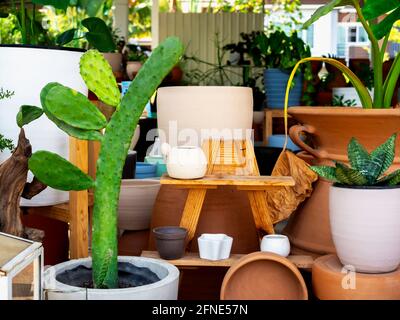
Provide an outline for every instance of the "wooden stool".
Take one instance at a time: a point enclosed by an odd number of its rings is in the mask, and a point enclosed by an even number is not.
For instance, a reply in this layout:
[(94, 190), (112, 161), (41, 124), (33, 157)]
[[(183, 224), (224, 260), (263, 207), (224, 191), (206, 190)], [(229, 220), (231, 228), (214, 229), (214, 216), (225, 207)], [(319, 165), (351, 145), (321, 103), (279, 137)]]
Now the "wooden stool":
[(400, 268), (393, 272), (380, 274), (371, 274), (351, 272), (344, 269), (336, 255), (326, 255), (315, 260), (312, 269), (312, 285), (315, 296), (319, 299), (324, 300), (396, 300), (400, 299)]
[(292, 177), (260, 176), (256, 161), (252, 144), (249, 140), (234, 140), (230, 141), (216, 140), (208, 140), (203, 145), (203, 149), (208, 158), (208, 167), (207, 174), (203, 179), (189, 180), (184, 180), (174, 179), (164, 175), (161, 179), (161, 184), (190, 189), (188, 195), (180, 222), (180, 226), (188, 230), (187, 244), (189, 245), (194, 236), (204, 200), (208, 189), (215, 189), (221, 186), (233, 186), (240, 190), (247, 191), (248, 197), (250, 202), (254, 220), (260, 237), (265, 233), (273, 234), (274, 232), (272, 220), (270, 216), (265, 196), (265, 192), (273, 187), (294, 186), (294, 181)]

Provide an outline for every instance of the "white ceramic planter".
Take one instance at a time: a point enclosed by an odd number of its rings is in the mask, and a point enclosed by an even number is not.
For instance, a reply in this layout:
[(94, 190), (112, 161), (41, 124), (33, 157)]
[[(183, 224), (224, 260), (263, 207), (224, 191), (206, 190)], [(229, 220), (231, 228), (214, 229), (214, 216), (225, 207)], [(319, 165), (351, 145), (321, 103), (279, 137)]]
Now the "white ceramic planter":
[(289, 255), (290, 251), (290, 244), (289, 240), (287, 236), (283, 235), (273, 234), (275, 235), (268, 235), (264, 236), (261, 242), (260, 247), (261, 251), (266, 252), (270, 252), (275, 253), (281, 256), (286, 257)]
[(333, 239), (337, 252), (337, 254), (342, 264), (354, 267), (356, 271), (368, 273), (381, 273), (393, 271), (400, 265), (400, 188), (372, 189), (364, 189), (332, 186), (330, 189), (329, 202), (329, 211), (331, 230)]
[(163, 143), (161, 148), (164, 156), (168, 173), (169, 176), (176, 179), (195, 179), (202, 178), (206, 174), (207, 168), (207, 160), (205, 155), (203, 151), (200, 147), (192, 146), (179, 146), (171, 148), (169, 144)]
[(145, 230), (150, 228), (150, 224), (153, 207), (160, 187), (160, 180), (123, 179), (121, 183), (121, 188), (119, 200), (118, 217), (118, 226), (119, 230)]
[(157, 118), (159, 135), (161, 142), (168, 142), (172, 147), (183, 144), (197, 146), (201, 146), (202, 139), (215, 138), (223, 138), (227, 140), (246, 138), (246, 129), (252, 128), (253, 112), (253, 101), (251, 88), (222, 86), (181, 86), (179, 87), (167, 87), (159, 88), (157, 92)]
[[(79, 62), (82, 52), (78, 51), (37, 48), (18, 46), (0, 46), (0, 86), (16, 93), (11, 99), (0, 100), (0, 133), (16, 142), (20, 130), (16, 123), (16, 116), (21, 105), (30, 105), (41, 106), (40, 99), (40, 91), (48, 82), (57, 82), (74, 89), (86, 95), (88, 91), (79, 73)], [(41, 118), (24, 127), (26, 135), (32, 146), (33, 152), (40, 150), (47, 150), (58, 154), (64, 158), (68, 158), (68, 135), (62, 131), (43, 115)], [(63, 192), (48, 188), (30, 200), (21, 199), (21, 206), (45, 206), (68, 201), (68, 192)], [(10, 156), (10, 152), (2, 152), (0, 156), (0, 163)], [(27, 178), (32, 179), (31, 175)]]
[(72, 269), (82, 264), (87, 267), (91, 266), (91, 258), (73, 260), (62, 263), (51, 267), (46, 270), (44, 274), (44, 289), (45, 297), (49, 300), (176, 300), (178, 295), (179, 271), (175, 266), (166, 262), (155, 259), (136, 257), (120, 256), (117, 261), (131, 263), (138, 267), (146, 267), (155, 273), (161, 280), (153, 284), (130, 288), (118, 289), (88, 289), (71, 286), (62, 283), (56, 280), (56, 276), (66, 270)]
[(233, 241), (233, 238), (228, 236), (224, 234), (202, 234), (198, 239), (199, 252), (200, 258), (214, 261), (217, 260), (227, 259), (229, 258), (232, 245)]

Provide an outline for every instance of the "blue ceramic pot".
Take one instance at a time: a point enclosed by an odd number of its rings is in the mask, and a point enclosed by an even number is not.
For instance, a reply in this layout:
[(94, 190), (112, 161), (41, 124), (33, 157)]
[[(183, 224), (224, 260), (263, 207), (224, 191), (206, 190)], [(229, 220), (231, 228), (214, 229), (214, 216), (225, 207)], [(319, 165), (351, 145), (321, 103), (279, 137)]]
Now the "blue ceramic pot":
[[(286, 88), (289, 78), (289, 73), (284, 72), (279, 69), (272, 68), (270, 69), (265, 69), (264, 74), (264, 85), (266, 96), (267, 107), (274, 109), (284, 109), (284, 101)], [(301, 98), (302, 92), (302, 74), (298, 74), (294, 79), (294, 86), (291, 90), (289, 96), (288, 106), (299, 106)]]
[(157, 166), (153, 164), (141, 162), (137, 162), (136, 165), (136, 170), (135, 179), (139, 179), (150, 178), (156, 177), (156, 172)]

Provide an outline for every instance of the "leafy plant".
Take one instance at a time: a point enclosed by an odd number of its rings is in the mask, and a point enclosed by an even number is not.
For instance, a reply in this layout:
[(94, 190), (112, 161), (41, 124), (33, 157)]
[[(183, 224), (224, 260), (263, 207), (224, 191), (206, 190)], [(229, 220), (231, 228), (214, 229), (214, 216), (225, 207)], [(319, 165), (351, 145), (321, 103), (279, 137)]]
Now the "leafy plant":
[(128, 56), (128, 61), (138, 61), (142, 63), (144, 63), (148, 58), (148, 53), (142, 49), (139, 45), (132, 44), (128, 44), (129, 51)]
[(347, 106), (349, 107), (356, 106), (356, 101), (353, 99), (348, 99), (344, 100), (344, 95), (338, 96), (339, 95), (335, 95), (333, 96), (332, 105), (335, 106)]
[(344, 65), (328, 58), (309, 58), (303, 59), (298, 62), (293, 70), (294, 73), (298, 66), (303, 63), (311, 60), (322, 61), (333, 65), (340, 69), (349, 79), (358, 92), (361, 101), (364, 108), (390, 108), (393, 95), (400, 72), (400, 55), (397, 54), (386, 79), (384, 81), (382, 71), (384, 58), (390, 33), (394, 23), (400, 18), (400, 1), (395, 0), (377, 1), (368, 0), (362, 2), (358, 0), (331, 0), (325, 5), (317, 9), (311, 17), (302, 27), (307, 28), (318, 19), (332, 11), (336, 7), (346, 5), (352, 5), (356, 10), (359, 20), (366, 31), (371, 44), (371, 49), (373, 69), (374, 94), (373, 101), (370, 97), (367, 89), (360, 79)]
[[(14, 146), (12, 140), (10, 139), (5, 138), (1, 133), (0, 135), (0, 152), (2, 152), (6, 149), (9, 149), (11, 152), (14, 148)], [(0, 88), (0, 100), (5, 99), (11, 98), (14, 94), (14, 92), (13, 91), (5, 90), (2, 88)]]
[(37, 118), (43, 113), (62, 130), (73, 137), (85, 140), (96, 140), (101, 142), (101, 151), (97, 162), (96, 181), (69, 162), (58, 155), (47, 151), (36, 151), (29, 160), (29, 168), (38, 180), (51, 187), (62, 190), (82, 190), (93, 188), (95, 201), (93, 211), (92, 244), (92, 257), (93, 279), (96, 288), (116, 288), (118, 284), (117, 255), (117, 208), (123, 167), (134, 131), (145, 106), (161, 82), (179, 60), (183, 52), (183, 47), (179, 39), (172, 37), (167, 39), (157, 47), (140, 70), (122, 99), (110, 66), (103, 56), (96, 50), (89, 50), (82, 57), (80, 63), (80, 73), (89, 89), (102, 101), (117, 109), (108, 123), (103, 114), (83, 95), (58, 83), (49, 83), (42, 90), (40, 94), (42, 108), (32, 106), (21, 108), (17, 118), (20, 126), (24, 125)]
[(5, 90), (2, 88), (0, 88), (0, 100), (10, 98), (14, 95), (14, 92), (13, 91)]
[(335, 167), (325, 166), (312, 166), (311, 169), (324, 178), (343, 185), (357, 186), (392, 185), (396, 185), (400, 183), (400, 169), (388, 174), (385, 173), (393, 162), (395, 155), (395, 146), (396, 134), (393, 134), (389, 139), (370, 153), (354, 138), (351, 139), (348, 145), (348, 157), (351, 167), (350, 167), (343, 163), (337, 161)]

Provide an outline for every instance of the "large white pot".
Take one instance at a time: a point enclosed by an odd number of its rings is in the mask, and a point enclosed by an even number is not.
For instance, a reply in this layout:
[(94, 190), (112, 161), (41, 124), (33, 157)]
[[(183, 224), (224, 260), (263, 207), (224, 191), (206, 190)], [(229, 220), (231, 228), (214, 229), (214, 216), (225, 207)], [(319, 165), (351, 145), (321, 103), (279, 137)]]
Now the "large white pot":
[(235, 138), (237, 139), (246, 137), (246, 133), (250, 134), (252, 126), (253, 114), (253, 101), (251, 88), (241, 87), (217, 86), (178, 86), (176, 87), (163, 87), (158, 89), (157, 100), (157, 115), (159, 134), (161, 142), (167, 142), (172, 146), (184, 144), (195, 146), (201, 146), (201, 138), (205, 139), (209, 137), (229, 139)]
[[(16, 116), (21, 105), (30, 105), (41, 106), (40, 99), (40, 91), (48, 82), (57, 82), (70, 87), (86, 95), (88, 90), (79, 73), (79, 62), (82, 52), (74, 50), (59, 49), (51, 49), (17, 46), (0, 46), (0, 87), (13, 91), (15, 95), (10, 99), (0, 100), (0, 133), (17, 143), (19, 129), (16, 123)], [(68, 135), (62, 131), (43, 115), (41, 118), (24, 127), (26, 134), (32, 146), (33, 152), (40, 150), (46, 150), (57, 153), (64, 158), (68, 158)], [(68, 192), (62, 192), (48, 188), (30, 200), (21, 199), (21, 206), (44, 206), (68, 201)], [(10, 156), (10, 152), (2, 152), (0, 156), (0, 163)]]
[(51, 300), (176, 300), (178, 295), (179, 275), (179, 270), (172, 264), (156, 259), (137, 257), (119, 256), (117, 261), (131, 263), (138, 267), (146, 267), (155, 273), (161, 280), (152, 284), (137, 287), (120, 289), (87, 289), (64, 284), (56, 280), (57, 275), (67, 270), (69, 270), (81, 265), (91, 268), (91, 258), (80, 259), (68, 261), (51, 267), (46, 270), (44, 274), (44, 291), (46, 299)]
[(332, 236), (337, 252), (339, 258), (343, 265), (349, 265), (351, 269), (353, 266), (357, 272), (374, 273), (381, 273), (393, 271), (400, 265), (400, 188), (356, 188), (333, 186), (330, 188), (329, 205), (329, 212)]
[(160, 186), (160, 180), (134, 179), (124, 179), (121, 183), (121, 188), (119, 200), (118, 217), (118, 227), (120, 231), (127, 230), (145, 230), (150, 228), (151, 217), (153, 208)]

